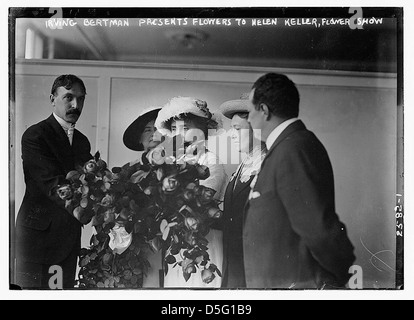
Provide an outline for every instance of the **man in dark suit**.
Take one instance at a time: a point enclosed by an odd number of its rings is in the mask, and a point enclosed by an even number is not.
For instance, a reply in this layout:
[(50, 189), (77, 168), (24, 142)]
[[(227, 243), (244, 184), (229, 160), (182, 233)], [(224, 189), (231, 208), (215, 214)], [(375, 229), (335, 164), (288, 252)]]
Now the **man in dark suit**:
[(22, 154), (26, 191), (16, 222), (16, 273), (17, 285), (25, 289), (49, 289), (49, 280), (57, 270), (49, 267), (57, 266), (62, 268), (63, 288), (73, 288), (75, 283), (77, 258), (80, 251), (81, 229), (81, 223), (70, 213), (65, 209), (64, 202), (52, 192), (57, 186), (65, 183), (65, 178), (67, 173), (92, 158), (90, 143), (86, 137), (74, 127), (82, 111), (86, 94), (86, 89), (82, 80), (73, 75), (62, 75), (55, 80), (51, 90), (50, 101), (53, 107), (53, 114), (48, 118), (28, 128), (22, 136)]
[(355, 259), (353, 246), (348, 238), (345, 226), (340, 221), (335, 208), (334, 180), (332, 167), (326, 150), (316, 136), (305, 128), (304, 123), (297, 118), (299, 113), (299, 93), (294, 83), (284, 75), (271, 73), (263, 76), (256, 81), (250, 94), (250, 107), (249, 120), (257, 135), (266, 143), (268, 151), (256, 180), (253, 183), (245, 218), (243, 240), (246, 283), (248, 288), (285, 288), (296, 289), (309, 288), (326, 289), (345, 288), (350, 277), (349, 270)]

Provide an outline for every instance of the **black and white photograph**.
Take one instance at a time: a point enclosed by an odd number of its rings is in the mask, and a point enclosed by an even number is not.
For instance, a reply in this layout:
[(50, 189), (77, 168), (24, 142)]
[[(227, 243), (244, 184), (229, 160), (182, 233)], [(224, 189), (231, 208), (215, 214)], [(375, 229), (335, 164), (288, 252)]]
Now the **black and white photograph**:
[(405, 251), (404, 90), (403, 53), (404, 7), (363, 7), (137, 7), (8, 7), (9, 115), (9, 189), (9, 291), (42, 293), (57, 290), (79, 293), (102, 292), (162, 294), (173, 297), (180, 292), (230, 294), (305, 292), (405, 291), (404, 255)]

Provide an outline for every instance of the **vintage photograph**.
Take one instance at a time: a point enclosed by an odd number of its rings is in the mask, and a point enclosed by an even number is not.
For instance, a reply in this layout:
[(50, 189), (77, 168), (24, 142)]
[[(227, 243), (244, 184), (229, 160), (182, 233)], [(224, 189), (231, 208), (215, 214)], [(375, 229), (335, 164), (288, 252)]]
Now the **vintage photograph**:
[(265, 290), (404, 290), (404, 180), (402, 54), (403, 8), (344, 7), (280, 8), (13, 8), (9, 8), (9, 144), (10, 290), (174, 290), (178, 289)]

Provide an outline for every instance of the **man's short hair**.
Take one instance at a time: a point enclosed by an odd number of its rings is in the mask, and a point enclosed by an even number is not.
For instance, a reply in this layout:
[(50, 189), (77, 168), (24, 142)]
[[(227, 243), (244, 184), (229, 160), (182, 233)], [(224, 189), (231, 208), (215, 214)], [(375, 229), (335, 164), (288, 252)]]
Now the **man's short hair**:
[(80, 85), (86, 95), (86, 88), (83, 81), (78, 77), (74, 75), (70, 74), (65, 74), (67, 75), (62, 75), (55, 79), (55, 80), (52, 87), (51, 92), (52, 95), (56, 95), (56, 92), (59, 87), (63, 87), (68, 90), (71, 89), (74, 84), (77, 83)]
[(252, 103), (257, 107), (262, 103), (268, 106), (271, 113), (276, 116), (283, 119), (288, 119), (298, 117), (299, 113), (299, 103), (300, 99), (298, 91), (295, 84), (285, 75), (273, 73), (268, 73), (258, 79), (254, 84), (252, 88), (255, 89)]

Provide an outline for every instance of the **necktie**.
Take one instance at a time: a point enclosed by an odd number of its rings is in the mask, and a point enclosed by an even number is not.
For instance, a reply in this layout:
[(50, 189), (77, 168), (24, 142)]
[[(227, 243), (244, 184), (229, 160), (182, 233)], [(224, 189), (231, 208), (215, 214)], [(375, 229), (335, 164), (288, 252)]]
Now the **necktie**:
[(74, 130), (74, 126), (70, 126), (72, 127), (69, 127), (67, 131), (67, 135), (69, 139), (70, 144), (72, 145)]

